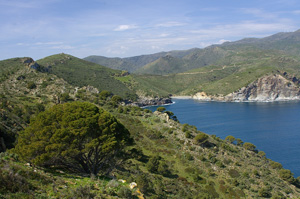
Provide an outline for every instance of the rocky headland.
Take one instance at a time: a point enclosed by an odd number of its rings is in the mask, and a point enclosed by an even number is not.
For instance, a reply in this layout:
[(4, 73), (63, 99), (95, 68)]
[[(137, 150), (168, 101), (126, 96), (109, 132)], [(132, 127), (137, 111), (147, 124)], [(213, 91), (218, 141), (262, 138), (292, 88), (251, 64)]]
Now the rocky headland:
[(130, 104), (130, 105), (142, 107), (149, 106), (151, 106), (164, 105), (173, 103), (171, 99), (172, 98), (158, 98), (160, 97), (155, 98), (147, 97), (140, 97), (137, 102), (134, 102)]
[(270, 75), (264, 76), (260, 78), (246, 86), (241, 88), (237, 91), (236, 91), (224, 96), (221, 95), (217, 96), (213, 95), (209, 95), (204, 92), (200, 92), (191, 97), (194, 99), (205, 101), (222, 101), (245, 102), (266, 102), (281, 101), (300, 100), (300, 89), (298, 85), (293, 81), (286, 78), (279, 74), (272, 74)]

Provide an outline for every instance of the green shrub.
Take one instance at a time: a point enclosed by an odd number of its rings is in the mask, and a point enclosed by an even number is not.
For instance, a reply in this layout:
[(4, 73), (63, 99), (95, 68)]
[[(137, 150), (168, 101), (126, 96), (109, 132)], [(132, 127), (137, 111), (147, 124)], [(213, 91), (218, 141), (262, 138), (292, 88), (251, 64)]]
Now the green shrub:
[(196, 135), (194, 139), (196, 143), (202, 145), (203, 146), (206, 142), (209, 136), (207, 134), (203, 133), (200, 133)]
[(27, 83), (27, 88), (30, 89), (35, 89), (36, 88), (36, 84), (33, 82), (31, 81)]
[(253, 151), (257, 148), (256, 147), (254, 144), (247, 142), (246, 141), (243, 145), (244, 148), (248, 150)]
[(258, 194), (260, 197), (269, 198), (273, 195), (271, 193), (268, 189), (264, 188), (261, 188), (258, 192)]
[(236, 138), (230, 135), (226, 137), (225, 140), (229, 142), (229, 143), (233, 143), (236, 139)]
[(119, 103), (124, 100), (121, 98), (123, 97), (117, 96), (119, 95), (114, 95), (111, 99), (112, 102)]
[(279, 169), (279, 174), (280, 178), (281, 178), (286, 181), (290, 183), (295, 183), (296, 181), (296, 180), (293, 176), (293, 175), (290, 170), (286, 169), (281, 169), (280, 171)]
[(273, 161), (272, 162), (271, 160), (270, 165), (273, 169), (282, 169), (283, 168), (281, 164), (277, 162)]
[(240, 175), (238, 171), (234, 169), (230, 169), (228, 173), (232, 178), (238, 178)]
[(122, 186), (119, 190), (117, 194), (118, 196), (122, 198), (126, 198), (128, 199), (133, 198), (132, 191), (128, 188), (124, 186)]
[(186, 131), (185, 133), (185, 137), (188, 138), (192, 138), (192, 135), (190, 131)]
[(158, 107), (157, 110), (158, 112), (162, 112), (166, 110), (166, 108), (164, 107)]

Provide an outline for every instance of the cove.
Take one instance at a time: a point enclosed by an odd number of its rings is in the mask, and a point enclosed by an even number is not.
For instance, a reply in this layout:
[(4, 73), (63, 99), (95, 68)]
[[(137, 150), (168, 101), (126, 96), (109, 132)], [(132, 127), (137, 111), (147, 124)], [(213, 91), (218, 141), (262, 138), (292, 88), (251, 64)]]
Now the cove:
[[(291, 170), (295, 177), (300, 176), (300, 160), (299, 156), (300, 152), (300, 101), (280, 102), (246, 102), (242, 103), (230, 102), (203, 102), (191, 99), (172, 99), (173, 104), (164, 106), (168, 111), (172, 111), (177, 117), (181, 124), (187, 123), (196, 126), (199, 130), (211, 135), (213, 134), (223, 139), (229, 135), (242, 139), (245, 142), (250, 142), (256, 145), (257, 149), (266, 153), (268, 158), (281, 163), (285, 169)], [(146, 107), (153, 111), (159, 106)]]

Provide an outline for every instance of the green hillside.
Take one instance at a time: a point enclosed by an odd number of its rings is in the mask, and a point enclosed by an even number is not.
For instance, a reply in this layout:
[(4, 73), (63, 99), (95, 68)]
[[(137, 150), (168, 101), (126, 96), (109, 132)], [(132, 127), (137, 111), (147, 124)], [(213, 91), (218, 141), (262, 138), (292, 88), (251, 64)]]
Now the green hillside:
[(140, 74), (150, 74), (163, 75), (173, 73), (177, 73), (182, 71), (182, 67), (185, 65), (183, 60), (178, 58), (173, 57), (169, 55), (165, 55), (167, 56), (162, 57), (155, 61), (150, 63), (135, 71), (135, 73)]
[(123, 83), (115, 78), (122, 75), (122, 71), (110, 69), (100, 65), (96, 64), (74, 57), (70, 55), (62, 54), (57, 54), (41, 59), (37, 61), (38, 64), (48, 69), (50, 73), (54, 74), (70, 83), (72, 85), (81, 87), (90, 85), (96, 88), (100, 91), (104, 90), (108, 90), (123, 97), (124, 97), (128, 94), (133, 94)]

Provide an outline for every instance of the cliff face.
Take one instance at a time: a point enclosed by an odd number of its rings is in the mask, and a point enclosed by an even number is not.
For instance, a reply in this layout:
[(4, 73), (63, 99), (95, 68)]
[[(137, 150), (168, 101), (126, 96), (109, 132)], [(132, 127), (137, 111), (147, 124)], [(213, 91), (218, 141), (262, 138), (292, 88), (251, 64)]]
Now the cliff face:
[(205, 100), (228, 101), (275, 101), (296, 100), (300, 100), (300, 88), (295, 84), (291, 81), (286, 79), (280, 75), (276, 74), (266, 76), (262, 77), (255, 81), (251, 83), (247, 86), (242, 88), (235, 92), (229, 94), (225, 96), (218, 97), (214, 96), (208, 96), (202, 93), (198, 93), (193, 97), (194, 99)]
[(291, 100), (295, 100), (300, 99), (300, 89), (292, 82), (286, 79), (280, 75), (276, 74), (277, 75), (271, 75), (265, 76), (259, 79), (245, 87), (242, 88), (238, 91), (233, 93), (226, 96), (227, 100), (234, 101), (276, 101)]

